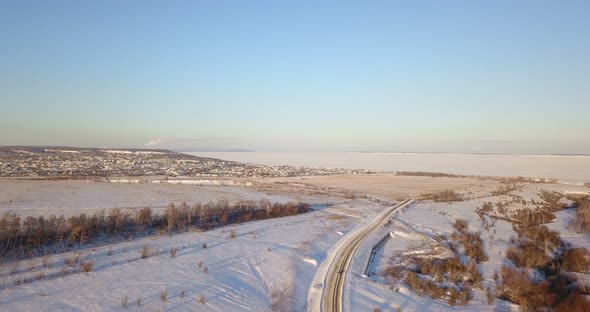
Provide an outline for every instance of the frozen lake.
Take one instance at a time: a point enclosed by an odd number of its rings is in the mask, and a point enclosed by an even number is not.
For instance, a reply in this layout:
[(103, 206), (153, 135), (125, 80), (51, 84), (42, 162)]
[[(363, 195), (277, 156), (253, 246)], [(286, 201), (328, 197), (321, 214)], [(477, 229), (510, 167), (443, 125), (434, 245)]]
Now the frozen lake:
[(586, 182), (590, 181), (590, 156), (523, 155), (484, 155), (462, 154), (430, 154), (408, 153), (358, 153), (350, 152), (328, 153), (264, 152), (195, 152), (187, 154), (244, 162), (271, 165), (283, 165), (317, 167), (346, 168), (397, 171), (423, 171), (473, 175), (508, 176), (519, 176), (551, 178), (566, 181)]

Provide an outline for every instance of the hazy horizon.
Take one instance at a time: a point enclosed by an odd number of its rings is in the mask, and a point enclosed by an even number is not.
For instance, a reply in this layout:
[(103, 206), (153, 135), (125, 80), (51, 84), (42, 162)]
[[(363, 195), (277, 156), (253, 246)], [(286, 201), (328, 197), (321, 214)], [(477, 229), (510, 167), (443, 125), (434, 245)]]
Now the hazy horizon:
[(590, 154), (590, 96), (587, 91), (590, 84), (590, 2), (586, 1), (403, 2), (242, 2), (197, 2), (149, 3), (137, 1), (55, 2), (2, 1), (0, 9), (0, 145), (27, 145), (101, 147), (146, 147), (173, 149), (244, 149), (260, 151), (372, 151), (507, 154)]
[(478, 154), (405, 153), (329, 153), (291, 152), (287, 153), (275, 152), (255, 152), (251, 153), (239, 152), (189, 152), (186, 154), (248, 163), (252, 163), (275, 166), (286, 165), (297, 167), (332, 168), (359, 169), (383, 171), (438, 172), (456, 174), (482, 176), (520, 176), (534, 178), (548, 178), (569, 181), (585, 182), (590, 181), (590, 156), (586, 155), (566, 156), (542, 155)]
[(472, 151), (470, 152), (456, 152), (452, 151), (446, 152), (437, 151), (387, 150), (330, 150), (282, 149), (264, 149), (258, 150), (242, 148), (210, 148), (206, 147), (202, 148), (168, 148), (157, 146), (101, 146), (81, 145), (77, 146), (71, 145), (50, 145), (46, 144), (24, 145), (0, 145), (0, 148), (28, 148), (32, 147), (45, 148), (57, 148), (90, 149), (109, 150), (107, 149), (120, 150), (168, 150), (174, 152), (189, 154), (206, 153), (261, 153), (290, 154), (294, 155), (301, 154), (345, 154), (349, 153), (356, 154), (391, 154), (410, 155), (414, 154), (421, 155), (449, 155), (496, 156), (552, 156), (575, 157), (579, 156), (584, 157), (590, 157), (590, 153), (537, 153), (483, 152)]

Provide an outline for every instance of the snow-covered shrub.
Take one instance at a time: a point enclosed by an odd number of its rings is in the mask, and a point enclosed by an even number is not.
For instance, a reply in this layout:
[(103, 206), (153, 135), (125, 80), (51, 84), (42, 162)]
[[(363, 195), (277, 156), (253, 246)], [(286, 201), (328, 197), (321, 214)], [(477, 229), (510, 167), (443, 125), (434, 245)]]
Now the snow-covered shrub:
[(434, 299), (443, 299), (452, 305), (466, 305), (472, 297), (472, 286), (481, 284), (482, 277), (474, 260), (467, 265), (463, 264), (459, 256), (444, 258), (434, 258), (422, 255), (411, 254), (403, 257), (403, 264), (397, 265), (392, 265), (385, 270), (384, 277), (389, 281), (395, 283), (403, 278), (404, 283), (420, 295), (427, 295)]
[(566, 206), (566, 205), (560, 201), (563, 196), (562, 194), (558, 192), (542, 190), (540, 194), (539, 195), (544, 202), (541, 208), (548, 211), (554, 212), (562, 210), (567, 207)]
[(489, 285), (486, 289), (486, 300), (489, 305), (490, 305), (494, 302), (495, 298), (495, 294), (491, 287)]
[(590, 302), (586, 299), (581, 294), (576, 292), (577, 293), (572, 293), (567, 296), (568, 297), (556, 306), (556, 311), (560, 312), (583, 311), (590, 311)]
[(466, 220), (462, 219), (456, 219), (453, 225), (453, 228), (457, 231), (461, 233), (465, 232), (468, 228), (468, 223)]
[(485, 202), (480, 209), (483, 212), (492, 212), (494, 208), (493, 203), (491, 202)]
[(545, 250), (533, 243), (527, 241), (518, 246), (512, 246), (507, 250), (506, 254), (506, 258), (512, 261), (517, 267), (529, 268), (540, 268), (550, 264), (551, 258), (545, 254)]
[(487, 261), (488, 259), (483, 246), (483, 241), (479, 232), (467, 232), (468, 224), (466, 220), (462, 219), (457, 219), (453, 225), (456, 231), (451, 234), (450, 239), (455, 242), (459, 243), (463, 248), (464, 253), (469, 257), (474, 260), (478, 263)]
[(150, 247), (146, 244), (145, 244), (140, 251), (140, 255), (142, 259), (145, 259), (149, 257), (150, 253)]
[(571, 221), (570, 225), (576, 232), (581, 233), (590, 233), (590, 198), (585, 198), (581, 199), (576, 210), (576, 217)]
[(590, 270), (588, 270), (590, 263), (590, 254), (586, 248), (574, 248), (570, 249), (566, 249), (563, 253), (560, 258), (562, 267), (565, 271), (572, 272), (576, 272), (586, 274)]
[(546, 276), (546, 279), (541, 281), (533, 281), (527, 272), (519, 269), (503, 266), (501, 269), (501, 280), (498, 281), (496, 288), (496, 294), (500, 298), (520, 305), (522, 310), (546, 310), (546, 308), (552, 308), (558, 311), (588, 311), (590, 307), (590, 303), (584, 298), (589, 292), (585, 289), (581, 288), (576, 282), (576, 278), (569, 274), (562, 272), (554, 272)]
[(526, 227), (530, 226), (539, 225), (551, 222), (555, 219), (555, 214), (548, 210), (538, 209), (533, 210), (531, 209), (519, 209), (511, 212), (510, 215), (514, 222)]
[(91, 272), (93, 269), (93, 262), (91, 261), (85, 261), (80, 263), (80, 266), (84, 272)]
[(497, 286), (496, 291), (499, 298), (518, 304), (524, 309), (535, 309), (541, 307), (546, 306), (550, 303), (549, 292), (549, 285), (547, 282), (535, 283), (530, 279), (527, 273), (504, 266), (501, 269), (501, 281)]

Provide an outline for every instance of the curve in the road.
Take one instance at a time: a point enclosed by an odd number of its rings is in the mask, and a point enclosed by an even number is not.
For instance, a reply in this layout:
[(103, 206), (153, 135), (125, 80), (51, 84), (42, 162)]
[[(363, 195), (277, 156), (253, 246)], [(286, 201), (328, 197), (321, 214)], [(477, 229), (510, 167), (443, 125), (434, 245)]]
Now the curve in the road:
[(389, 208), (382, 213), (372, 221), (368, 225), (352, 234), (342, 245), (336, 254), (326, 276), (324, 290), (322, 298), (322, 310), (325, 312), (338, 312), (342, 311), (342, 304), (344, 284), (346, 277), (346, 273), (356, 251), (363, 241), (372, 233), (384, 225), (395, 211), (412, 203), (413, 199), (408, 199)]

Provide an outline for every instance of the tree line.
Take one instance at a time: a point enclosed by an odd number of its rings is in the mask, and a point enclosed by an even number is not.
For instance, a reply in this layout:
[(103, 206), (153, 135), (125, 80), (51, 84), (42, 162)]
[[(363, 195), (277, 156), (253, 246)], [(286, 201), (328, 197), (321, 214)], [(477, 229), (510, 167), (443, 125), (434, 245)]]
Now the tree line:
[(64, 251), (90, 244), (98, 245), (138, 237), (160, 234), (170, 234), (188, 231), (192, 229), (208, 229), (219, 226), (244, 222), (290, 216), (307, 212), (311, 210), (310, 205), (302, 202), (274, 203), (267, 201), (254, 202), (252, 201), (230, 204), (226, 201), (205, 203), (198, 203), (191, 206), (184, 202), (177, 206), (173, 203), (169, 204), (164, 213), (155, 213), (148, 207), (133, 211), (125, 211), (118, 208), (108, 210), (108, 214), (103, 209), (90, 215), (84, 213), (66, 218), (62, 216), (39, 217), (35, 218), (31, 216), (24, 218), (12, 213), (5, 213), (0, 220), (0, 254), (5, 258), (23, 258)]

